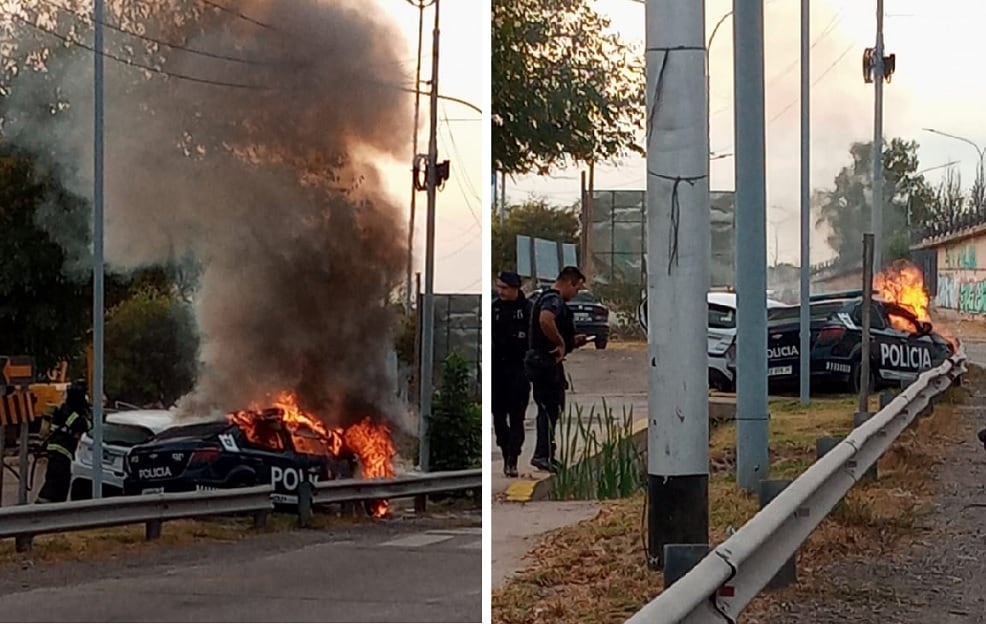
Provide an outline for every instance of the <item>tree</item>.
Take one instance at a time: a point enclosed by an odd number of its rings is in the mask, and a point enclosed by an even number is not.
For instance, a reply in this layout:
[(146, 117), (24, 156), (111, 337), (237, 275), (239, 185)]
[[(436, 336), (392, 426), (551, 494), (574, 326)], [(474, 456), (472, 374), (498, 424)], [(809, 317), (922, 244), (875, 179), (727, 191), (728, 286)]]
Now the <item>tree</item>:
[(493, 219), (491, 238), (492, 256), (492, 268), (495, 274), (503, 270), (516, 270), (516, 236), (521, 235), (568, 243), (577, 243), (580, 226), (574, 207), (560, 208), (550, 206), (543, 200), (533, 199), (519, 205), (508, 206), (502, 225), (497, 218)]
[[(852, 164), (842, 169), (835, 179), (833, 189), (819, 190), (814, 193), (813, 202), (817, 217), (816, 226), (827, 225), (829, 229), (827, 241), (837, 254), (840, 262), (846, 265), (860, 264), (862, 257), (862, 233), (870, 229), (872, 201), (872, 143), (854, 143), (850, 149)], [(918, 174), (917, 142), (894, 138), (885, 149), (883, 157), (883, 182), (882, 257), (885, 263), (908, 256), (910, 242), (909, 225), (925, 221), (933, 196), (933, 191), (922, 175)]]
[(198, 341), (193, 314), (189, 306), (177, 300), (173, 296), (149, 287), (141, 290), (112, 309), (108, 315), (106, 329), (106, 395), (112, 398), (140, 405), (161, 404), (168, 407), (192, 389), (196, 377)]
[(84, 200), (68, 192), (39, 159), (9, 144), (0, 143), (0, 242), (0, 324), (4, 329), (0, 336), (0, 353), (33, 355), (38, 370), (50, 370), (62, 359), (80, 351), (80, 340), (89, 324), (91, 305), (87, 280), (77, 272), (66, 275), (63, 271), (66, 257), (62, 245), (38, 223), (43, 219), (60, 219), (76, 230), (83, 244), (88, 243), (87, 207)]
[(492, 150), (495, 169), (510, 174), (544, 172), (572, 161), (590, 163), (612, 160), (631, 152), (644, 153), (637, 142), (644, 118), (644, 75), (642, 59), (614, 34), (607, 32), (610, 22), (594, 10), (592, 0), (494, 0), (492, 36)]
[(430, 434), (430, 468), (437, 471), (448, 470), (459, 470), (477, 467), (481, 464), (482, 420), (480, 406), (472, 400), (469, 389), (471, 376), (467, 362), (458, 353), (454, 352), (449, 355), (444, 364), (441, 388), (434, 394), (434, 408), (429, 428)]

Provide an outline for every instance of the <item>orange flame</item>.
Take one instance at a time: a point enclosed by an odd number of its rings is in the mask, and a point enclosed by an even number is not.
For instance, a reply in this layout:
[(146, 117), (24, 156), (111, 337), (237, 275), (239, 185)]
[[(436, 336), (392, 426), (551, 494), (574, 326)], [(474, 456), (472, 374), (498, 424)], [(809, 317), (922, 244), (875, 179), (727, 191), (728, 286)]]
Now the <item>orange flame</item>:
[[(274, 450), (284, 450), (282, 431), (287, 429), (295, 449), (300, 453), (324, 456), (339, 456), (345, 449), (356, 455), (362, 468), (362, 477), (368, 479), (394, 476), (393, 457), (397, 454), (387, 425), (375, 422), (367, 418), (345, 429), (328, 427), (323, 421), (300, 408), (296, 396), (290, 392), (282, 392), (272, 401), (273, 409), (264, 410), (255, 404), (252, 409), (233, 412), (228, 415), (228, 420), (239, 427), (250, 442)], [(385, 499), (369, 503), (373, 517), (383, 517), (390, 507)]]
[[(374, 423), (371, 419), (367, 418), (346, 429), (344, 435), (344, 440), (346, 444), (359, 458), (364, 478), (371, 478), (392, 477), (395, 473), (392, 461), (396, 451), (392, 442), (389, 428), (383, 423)], [(388, 503), (382, 500), (373, 502), (371, 514), (375, 517), (382, 517), (388, 512)]]
[[(883, 299), (892, 302), (909, 311), (920, 321), (930, 322), (929, 304), (930, 297), (925, 289), (923, 275), (919, 268), (906, 260), (899, 260), (874, 276), (873, 287)], [(916, 329), (911, 321), (903, 317), (890, 314), (889, 318), (893, 326), (901, 331), (914, 332)]]
[[(895, 303), (914, 314), (918, 321), (930, 323), (930, 296), (925, 288), (922, 270), (906, 260), (901, 259), (895, 262), (889, 267), (874, 276), (873, 287), (883, 299)], [(889, 314), (889, 320), (894, 327), (902, 331), (912, 332), (916, 329), (909, 319), (897, 315)], [(958, 349), (958, 342), (954, 337), (942, 333), (939, 327), (938, 333), (949, 342), (954, 352)]]

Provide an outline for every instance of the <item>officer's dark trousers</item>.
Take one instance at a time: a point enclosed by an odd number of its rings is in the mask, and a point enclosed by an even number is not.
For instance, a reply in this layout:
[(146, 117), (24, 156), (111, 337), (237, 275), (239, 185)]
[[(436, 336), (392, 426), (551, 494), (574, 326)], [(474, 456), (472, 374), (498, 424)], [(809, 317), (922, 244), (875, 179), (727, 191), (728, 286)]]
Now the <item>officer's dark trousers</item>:
[(548, 461), (556, 459), (556, 429), (560, 415), (564, 409), (565, 399), (565, 379), (563, 366), (558, 364), (553, 374), (545, 375), (533, 382), (533, 397), (538, 409), (536, 425), (537, 439), (533, 458)]
[(63, 502), (68, 499), (71, 477), (71, 460), (61, 453), (55, 452), (49, 452), (47, 456), (47, 464), (45, 476), (45, 483), (38, 496), (38, 502)]
[(524, 424), (526, 411), (530, 398), (530, 386), (524, 374), (522, 362), (512, 366), (495, 367), (492, 372), (492, 410), (496, 443), (501, 449), (505, 459), (516, 458), (520, 455), (525, 439)]

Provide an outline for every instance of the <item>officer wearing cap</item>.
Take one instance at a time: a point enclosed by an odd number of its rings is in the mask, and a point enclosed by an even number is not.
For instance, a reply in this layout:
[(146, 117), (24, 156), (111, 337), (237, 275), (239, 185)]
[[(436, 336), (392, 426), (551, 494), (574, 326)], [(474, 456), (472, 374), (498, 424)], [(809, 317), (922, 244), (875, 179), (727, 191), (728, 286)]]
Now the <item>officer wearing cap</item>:
[(520, 289), (521, 279), (517, 273), (505, 271), (500, 273), (496, 281), (498, 296), (493, 302), (492, 345), (492, 408), (496, 443), (501, 449), (504, 460), (504, 474), (509, 477), (518, 477), (517, 463), (524, 441), (524, 419), (530, 396), (530, 386), (524, 372), (524, 357), (528, 347), (528, 336), (531, 304)]
[(91, 429), (90, 407), (87, 398), (87, 389), (85, 381), (76, 381), (71, 384), (66, 393), (66, 400), (54, 413), (48, 437), (45, 443), (45, 450), (47, 465), (44, 485), (36, 501), (40, 503), (67, 501), (71, 478), (71, 465), (81, 436)]

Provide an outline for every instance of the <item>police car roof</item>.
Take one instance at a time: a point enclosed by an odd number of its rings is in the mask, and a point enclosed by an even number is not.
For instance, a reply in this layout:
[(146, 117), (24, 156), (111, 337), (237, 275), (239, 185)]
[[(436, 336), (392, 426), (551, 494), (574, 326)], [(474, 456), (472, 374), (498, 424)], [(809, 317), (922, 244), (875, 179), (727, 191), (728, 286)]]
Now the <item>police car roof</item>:
[[(718, 305), (728, 307), (735, 309), (737, 307), (736, 298), (736, 294), (732, 292), (712, 291), (708, 293), (707, 300), (709, 304)], [(781, 307), (785, 306), (782, 302), (768, 298), (767, 303), (767, 308)]]
[(107, 422), (115, 424), (140, 426), (145, 427), (150, 430), (155, 434), (175, 425), (178, 419), (177, 414), (168, 410), (156, 410), (130, 410), (108, 413), (106, 417)]

